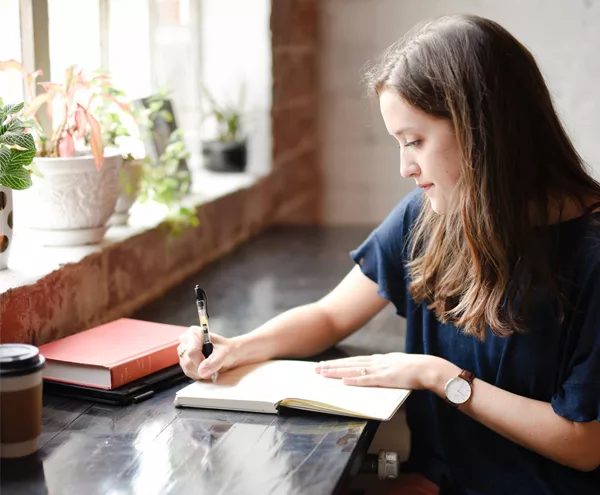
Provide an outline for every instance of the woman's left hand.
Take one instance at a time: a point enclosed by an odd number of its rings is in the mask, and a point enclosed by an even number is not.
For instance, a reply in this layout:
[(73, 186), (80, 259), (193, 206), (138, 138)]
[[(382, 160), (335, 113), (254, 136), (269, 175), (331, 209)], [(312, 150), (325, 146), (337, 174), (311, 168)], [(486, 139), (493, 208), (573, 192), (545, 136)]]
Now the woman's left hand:
[(342, 379), (345, 385), (362, 386), (400, 388), (415, 390), (429, 388), (429, 379), (434, 368), (441, 359), (434, 356), (419, 354), (396, 353), (380, 354), (369, 356), (361, 356), (325, 361), (318, 364), (315, 371), (325, 377)]

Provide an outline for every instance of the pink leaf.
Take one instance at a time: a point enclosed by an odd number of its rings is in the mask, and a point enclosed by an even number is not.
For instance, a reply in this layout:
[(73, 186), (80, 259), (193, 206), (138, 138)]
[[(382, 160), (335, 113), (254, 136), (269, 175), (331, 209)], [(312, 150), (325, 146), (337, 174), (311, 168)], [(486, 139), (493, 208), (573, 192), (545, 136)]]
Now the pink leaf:
[(62, 85), (58, 83), (46, 82), (37, 83), (44, 88), (47, 92), (52, 93), (58, 93), (62, 92), (63, 87)]
[(59, 142), (58, 148), (58, 152), (60, 157), (73, 157), (75, 153), (75, 149), (73, 137), (69, 132), (65, 132)]
[(103, 87), (108, 86), (110, 82), (110, 77), (106, 74), (97, 74), (90, 79), (91, 84), (98, 84)]
[(77, 139), (81, 139), (85, 136), (86, 126), (86, 120), (84, 112), (79, 105), (74, 114), (75, 122), (75, 126), (77, 130), (77, 136), (76, 134)]
[(3, 70), (1, 71), (12, 69), (17, 71), (23, 73), (25, 72), (23, 67), (20, 63), (13, 59), (9, 60), (0, 62), (0, 70)]
[(104, 155), (104, 147), (101, 136), (101, 129), (100, 125), (96, 119), (90, 114), (80, 105), (78, 104), (79, 107), (83, 112), (90, 126), (90, 141), (92, 153), (94, 157), (95, 163), (99, 172), (103, 163)]
[(122, 111), (128, 114), (133, 115), (133, 111), (130, 105), (128, 104), (117, 101), (118, 106), (120, 107)]
[(122, 102), (117, 99), (114, 95), (107, 93), (103, 93), (101, 96), (106, 99), (113, 102), (118, 105), (121, 110), (125, 113), (132, 115), (133, 115), (133, 112), (130, 105)]
[(33, 86), (34, 81), (41, 75), (43, 75), (43, 71), (39, 70), (28, 72), (23, 65), (19, 62), (13, 59), (0, 63), (0, 70), (14, 70), (20, 72), (24, 83), (25, 91), (26, 101), (33, 101), (35, 94), (35, 89)]
[(37, 112), (41, 106), (49, 101), (53, 96), (52, 92), (47, 92), (39, 95), (26, 107), (25, 114), (29, 116), (33, 116)]
[(25, 74), (25, 80), (27, 85), (30, 86), (34, 80), (35, 81), (40, 75), (44, 75), (42, 70), (37, 70), (37, 71)]
[(54, 111), (55, 103), (58, 97), (57, 93), (51, 93), (51, 95), (46, 105), (46, 114), (50, 122), (54, 122)]

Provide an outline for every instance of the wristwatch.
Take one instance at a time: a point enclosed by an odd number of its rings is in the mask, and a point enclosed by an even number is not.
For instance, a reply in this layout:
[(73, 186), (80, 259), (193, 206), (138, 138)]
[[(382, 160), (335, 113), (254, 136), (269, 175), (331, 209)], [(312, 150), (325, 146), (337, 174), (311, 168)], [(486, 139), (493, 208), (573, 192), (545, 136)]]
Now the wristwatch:
[(445, 385), (445, 401), (452, 406), (456, 408), (461, 404), (465, 403), (470, 398), (472, 391), (472, 383), (474, 378), (474, 374), (464, 369), (459, 375), (447, 381)]

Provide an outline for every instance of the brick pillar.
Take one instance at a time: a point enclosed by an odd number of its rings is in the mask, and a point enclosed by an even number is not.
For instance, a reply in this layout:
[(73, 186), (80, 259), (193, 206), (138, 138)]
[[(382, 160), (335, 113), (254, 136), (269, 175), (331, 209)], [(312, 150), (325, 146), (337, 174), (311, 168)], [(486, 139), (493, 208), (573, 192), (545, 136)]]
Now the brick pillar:
[(313, 224), (319, 222), (321, 207), (321, 184), (318, 147), (318, 27), (318, 0), (272, 0), (271, 23), (272, 40), (273, 90), (272, 120), (273, 136), (273, 178), (282, 196), (279, 201), (277, 223)]

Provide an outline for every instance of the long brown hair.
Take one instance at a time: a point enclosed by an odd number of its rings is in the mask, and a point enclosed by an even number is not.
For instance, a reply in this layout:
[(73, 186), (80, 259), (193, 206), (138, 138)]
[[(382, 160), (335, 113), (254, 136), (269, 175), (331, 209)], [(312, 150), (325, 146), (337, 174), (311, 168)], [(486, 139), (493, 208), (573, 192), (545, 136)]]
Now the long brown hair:
[(498, 335), (505, 336), (526, 329), (523, 317), (536, 289), (541, 287), (555, 296), (561, 309), (561, 297), (548, 248), (552, 210), (563, 211), (567, 201), (573, 201), (583, 209), (589, 196), (600, 197), (600, 184), (592, 179), (566, 133), (554, 109), (548, 89), (531, 53), (506, 30), (493, 21), (472, 15), (459, 15), (440, 18), (417, 26), (384, 53), (382, 60), (367, 72), (368, 87), (378, 95), (384, 90), (394, 90), (404, 101), (428, 114), (451, 121), (461, 154), (461, 174), (447, 212), (438, 216), (426, 201), (412, 232), (412, 251), (409, 267), (411, 279), (409, 289), (416, 302), (427, 301), (441, 322), (451, 321), (466, 333), (484, 340), (487, 325)]

